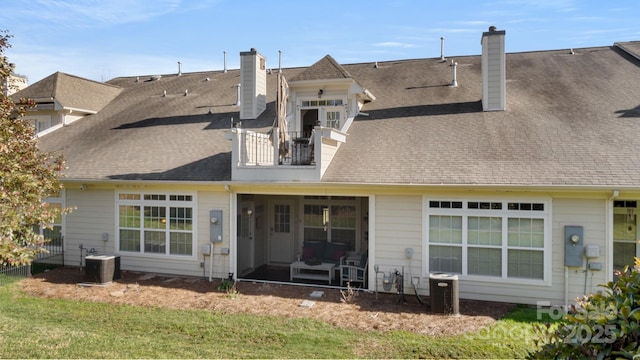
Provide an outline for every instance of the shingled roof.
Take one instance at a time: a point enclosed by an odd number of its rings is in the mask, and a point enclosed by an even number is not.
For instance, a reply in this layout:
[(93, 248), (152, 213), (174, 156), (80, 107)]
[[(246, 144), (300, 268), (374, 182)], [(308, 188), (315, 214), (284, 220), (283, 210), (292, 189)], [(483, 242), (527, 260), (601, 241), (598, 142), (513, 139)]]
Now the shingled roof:
[(292, 82), (310, 80), (319, 80), (342, 79), (348, 79), (353, 77), (330, 55), (327, 55), (320, 60), (304, 70), (288, 81)]
[[(349, 129), (347, 142), (340, 147), (322, 180), (327, 183), (404, 184), (490, 186), (511, 186), (640, 187), (640, 162), (635, 155), (640, 147), (640, 61), (617, 46), (578, 49), (507, 54), (507, 105), (505, 111), (482, 112), (481, 56), (456, 57), (458, 87), (451, 87), (451, 64), (435, 58), (339, 65), (343, 70), (336, 73), (332, 57), (325, 57), (311, 67), (282, 69), (289, 81), (327, 79), (327, 73), (354, 79), (377, 96), (375, 101), (367, 104)], [(43, 150), (63, 150), (69, 167), (68, 179), (132, 179), (186, 181), (231, 181), (231, 142), (223, 137), (233, 119), (238, 120), (238, 107), (234, 107), (239, 70), (163, 75), (159, 80), (128, 77), (114, 79), (107, 83), (124, 90), (90, 121), (80, 121), (42, 137), (39, 144)], [(242, 127), (266, 129), (273, 124), (276, 78), (275, 74), (267, 76), (267, 110), (256, 120), (243, 121)]]
[(637, 153), (640, 145), (637, 134), (640, 128), (640, 63), (616, 46), (567, 50), (507, 54), (507, 111), (482, 112), (480, 57), (456, 57), (458, 87), (451, 87), (451, 64), (436, 59), (387, 62), (378, 68), (365, 64), (345, 67), (377, 96), (377, 101), (367, 104), (362, 111), (368, 113), (368, 117), (360, 116), (349, 130), (349, 140), (340, 148), (323, 179), (328, 182), (381, 183), (449, 185), (630, 186), (640, 186), (640, 161), (629, 154)]
[(34, 99), (40, 102), (56, 100), (63, 108), (69, 108), (85, 110), (89, 112), (98, 112), (109, 103), (121, 92), (121, 88), (107, 84), (71, 75), (61, 72), (56, 72), (18, 92), (12, 96), (14, 99), (23, 98), (29, 98)]

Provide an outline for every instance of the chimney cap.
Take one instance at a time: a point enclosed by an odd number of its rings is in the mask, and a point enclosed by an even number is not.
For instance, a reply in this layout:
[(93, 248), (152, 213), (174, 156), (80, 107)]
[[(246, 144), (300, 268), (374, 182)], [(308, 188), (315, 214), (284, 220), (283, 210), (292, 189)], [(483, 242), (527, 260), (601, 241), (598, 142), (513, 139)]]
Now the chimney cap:
[(507, 31), (503, 30), (497, 30), (496, 26), (493, 26), (493, 25), (489, 27), (487, 32), (483, 32), (482, 36), (485, 37), (485, 36), (498, 35), (505, 35)]
[(262, 56), (257, 50), (256, 48), (252, 48), (248, 51), (239, 52), (241, 56), (254, 55), (258, 55)]

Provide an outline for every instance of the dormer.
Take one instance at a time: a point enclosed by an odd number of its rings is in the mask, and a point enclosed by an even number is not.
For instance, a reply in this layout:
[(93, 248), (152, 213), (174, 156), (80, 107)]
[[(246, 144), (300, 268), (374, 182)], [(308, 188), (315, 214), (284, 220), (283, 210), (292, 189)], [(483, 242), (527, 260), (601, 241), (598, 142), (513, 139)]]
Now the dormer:
[(314, 127), (331, 128), (346, 134), (355, 116), (366, 102), (374, 101), (374, 97), (370, 92), (362, 87), (350, 74), (329, 55), (326, 56), (293, 78), (289, 80), (290, 100), (295, 120), (290, 126), (291, 130), (298, 131), (308, 135)]
[(106, 106), (121, 92), (123, 88), (59, 72), (57, 72), (19, 91), (11, 96), (16, 101), (22, 98), (28, 98), (34, 101), (36, 106), (28, 110), (24, 118), (32, 123), (36, 130), (36, 135), (41, 136), (64, 126), (68, 125), (89, 115), (95, 114)]
[(229, 137), (233, 140), (232, 161), (232, 179), (236, 181), (260, 179), (266, 181), (320, 181), (324, 173), (341, 145), (347, 141), (348, 131), (355, 117), (365, 103), (375, 100), (375, 96), (362, 86), (340, 65), (331, 56), (327, 55), (316, 63), (300, 72), (290, 79), (285, 79), (282, 73), (275, 74), (278, 80), (278, 98), (276, 102), (276, 116), (273, 127), (270, 131), (262, 132), (239, 128), (233, 129)]

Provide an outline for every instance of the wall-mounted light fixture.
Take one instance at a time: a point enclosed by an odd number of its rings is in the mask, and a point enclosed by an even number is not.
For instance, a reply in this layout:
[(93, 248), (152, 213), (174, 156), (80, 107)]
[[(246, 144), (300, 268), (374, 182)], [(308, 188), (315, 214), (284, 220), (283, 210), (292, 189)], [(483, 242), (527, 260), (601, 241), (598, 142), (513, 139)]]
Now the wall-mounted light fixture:
[(318, 98), (321, 98), (323, 94), (323, 90), (321, 88), (318, 92)]
[(252, 209), (248, 209), (246, 212), (248, 216), (251, 216), (253, 214), (253, 210)]
[(87, 185), (85, 184), (81, 184), (79, 188), (81, 190), (85, 190), (87, 189)]

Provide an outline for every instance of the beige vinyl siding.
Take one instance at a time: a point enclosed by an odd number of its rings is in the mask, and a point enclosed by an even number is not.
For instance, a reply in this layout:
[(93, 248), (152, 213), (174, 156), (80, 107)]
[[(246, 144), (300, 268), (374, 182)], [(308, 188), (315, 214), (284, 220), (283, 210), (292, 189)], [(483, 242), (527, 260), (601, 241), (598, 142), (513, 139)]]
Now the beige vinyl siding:
[[(221, 248), (230, 248), (230, 241), (232, 234), (230, 226), (230, 221), (235, 214), (231, 215), (230, 207), (230, 193), (226, 192), (202, 191), (197, 192), (197, 245), (196, 249), (197, 255), (196, 269), (202, 276), (202, 269), (199, 268), (199, 263), (205, 261), (205, 273), (207, 278), (209, 275), (209, 261), (213, 260), (213, 278), (226, 278), (230, 271), (230, 264), (231, 258), (237, 256), (232, 252), (228, 255), (221, 255)], [(223, 228), (223, 241), (219, 242), (213, 243), (213, 257), (208, 256), (203, 259), (201, 248), (204, 245), (210, 244), (210, 210), (223, 210), (223, 216), (222, 224)]]
[[(220, 255), (221, 248), (229, 246), (229, 219), (229, 194), (225, 192), (216, 192), (200, 191), (195, 194), (195, 204), (196, 220), (194, 237), (196, 244), (193, 256), (183, 258), (168, 256), (148, 256), (124, 253), (121, 254), (121, 263), (123, 269), (143, 272), (192, 276), (208, 277), (211, 256), (203, 257), (201, 250), (202, 245), (210, 244), (209, 234), (210, 210), (223, 210), (223, 243), (214, 243), (213, 252), (213, 278), (219, 278), (226, 277), (229, 271), (229, 259), (231, 255)], [(189, 191), (171, 190), (171, 193), (191, 192)], [(204, 267), (200, 267), (201, 262), (205, 262)]]
[[(409, 285), (411, 276), (422, 277), (422, 197), (418, 195), (412, 196), (396, 196), (378, 195), (375, 199), (375, 262), (379, 267), (379, 271), (388, 274), (396, 270), (401, 271), (404, 266), (405, 283)], [(413, 256), (409, 259), (405, 255), (405, 248), (413, 248)], [(382, 273), (378, 279), (378, 290), (382, 291)], [(374, 277), (370, 283), (375, 288)], [(420, 287), (424, 286), (424, 282), (421, 278)]]
[[(599, 244), (601, 251), (601, 258), (593, 260), (600, 262), (605, 266), (605, 215), (606, 201), (602, 199), (552, 199), (551, 228), (552, 243), (551, 248), (551, 283), (547, 285), (527, 285), (514, 282), (495, 282), (471, 280), (460, 278), (459, 283), (459, 298), (519, 303), (535, 305), (542, 301), (546, 301), (553, 305), (564, 305), (565, 288), (564, 247), (564, 225), (580, 225), (584, 227), (584, 244)], [(584, 293), (585, 279), (584, 267), (579, 268), (570, 268), (568, 274), (568, 303), (572, 302)], [(587, 278), (587, 293), (597, 291), (597, 285), (605, 282), (605, 269), (601, 271), (589, 272)]]
[[(340, 145), (340, 143), (334, 140), (329, 139), (325, 138), (322, 138), (322, 146), (320, 146), (321, 152), (320, 157), (321, 161), (320, 168), (320, 178), (322, 176), (330, 164), (332, 160)], [(318, 158), (316, 155), (316, 162)]]
[[(229, 193), (204, 191), (196, 192), (192, 190), (161, 190), (156, 189), (152, 192), (191, 193), (195, 194), (195, 218), (197, 222), (194, 233), (196, 244), (193, 256), (184, 257), (143, 255), (120, 252), (121, 270), (127, 270), (144, 272), (208, 277), (210, 257), (203, 258), (201, 246), (209, 243), (209, 210), (223, 210), (224, 215), (223, 226), (223, 242), (214, 244), (214, 277), (219, 278), (227, 276), (230, 266), (230, 255), (220, 255), (222, 247), (230, 248), (229, 203)], [(87, 190), (76, 190), (71, 187), (80, 187), (75, 185), (69, 185), (66, 194), (66, 206), (75, 208), (73, 212), (65, 216), (65, 264), (71, 266), (81, 266), (80, 259), (80, 244), (89, 249), (94, 248), (98, 254), (115, 254), (117, 249), (118, 233), (116, 198), (116, 189), (91, 189), (91, 184)], [(108, 233), (108, 241), (102, 240), (102, 233)], [(205, 261), (205, 267), (201, 268), (200, 263)]]
[[(72, 266), (81, 266), (80, 259), (80, 244), (89, 249), (93, 248), (99, 253), (113, 254), (115, 250), (115, 217), (114, 213), (115, 201), (113, 190), (79, 190), (79, 185), (67, 187), (65, 205), (75, 209), (69, 214), (65, 215), (65, 265)], [(108, 233), (108, 241), (102, 240), (102, 233)]]
[[(555, 297), (551, 301), (556, 304), (561, 304), (563, 299), (557, 297), (564, 292), (564, 251), (564, 226), (583, 226), (584, 234), (584, 245), (594, 244), (600, 246), (600, 257), (590, 261), (603, 263), (603, 270), (587, 272), (586, 293), (598, 292), (598, 285), (607, 282), (605, 266), (612, 266), (606, 263), (608, 249), (606, 231), (606, 215), (607, 199), (554, 199), (553, 235), (553, 279), (552, 279)], [(576, 268), (569, 268), (568, 275), (568, 297), (569, 303), (584, 294), (585, 286), (584, 266)]]
[[(580, 225), (584, 227), (584, 244), (596, 244), (600, 246), (600, 258), (592, 260), (603, 264), (603, 271), (587, 272), (587, 294), (598, 290), (597, 285), (605, 282), (606, 273), (604, 269), (607, 256), (607, 247), (605, 243), (606, 199), (597, 199), (555, 198), (548, 203), (550, 235), (552, 242), (548, 256), (549, 262), (550, 282), (537, 284), (524, 284), (514, 280), (496, 281), (460, 277), (459, 284), (460, 298), (520, 303), (536, 305), (540, 301), (547, 301), (555, 305), (564, 304), (565, 291), (564, 244), (564, 225)], [(421, 295), (429, 295), (429, 274), (424, 271), (429, 265), (425, 263), (423, 243), (423, 199), (421, 195), (375, 195), (375, 257), (371, 264), (377, 264), (380, 272), (400, 271), (404, 266), (405, 276), (405, 292), (412, 293), (410, 277), (420, 276), (418, 291)], [(585, 281), (584, 267), (569, 269), (568, 294), (569, 303), (584, 293)], [(413, 248), (413, 255), (411, 259), (405, 256), (405, 248)], [(381, 291), (382, 278), (381, 273), (378, 278), (378, 290)], [(485, 194), (486, 198), (501, 198), (491, 194)], [(375, 279), (372, 278), (371, 288), (375, 288)], [(522, 196), (514, 194), (513, 199), (516, 200)], [(451, 194), (452, 198), (459, 198), (459, 195)], [(530, 200), (530, 194), (523, 197)], [(447, 197), (441, 193), (438, 197)]]

